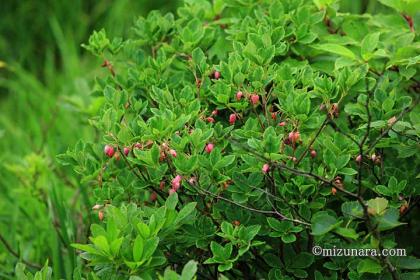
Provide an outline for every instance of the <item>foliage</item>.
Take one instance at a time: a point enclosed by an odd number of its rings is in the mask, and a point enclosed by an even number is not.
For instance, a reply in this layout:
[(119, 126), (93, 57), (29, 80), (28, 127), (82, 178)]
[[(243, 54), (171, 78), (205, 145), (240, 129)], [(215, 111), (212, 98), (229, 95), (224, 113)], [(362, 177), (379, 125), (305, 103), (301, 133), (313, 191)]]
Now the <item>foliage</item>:
[(414, 248), (396, 234), (413, 235), (407, 225), (416, 221), (409, 213), (419, 200), (419, 109), (418, 104), (419, 76), (418, 69), (419, 45), (412, 15), (398, 9), (385, 15), (360, 15), (339, 13), (336, 1), (216, 1), (212, 2), (187, 0), (176, 15), (153, 12), (135, 22), (133, 35), (126, 40), (110, 39), (103, 30), (94, 33), (85, 48), (104, 60), (103, 65), (109, 74), (96, 79), (95, 94), (102, 104), (100, 113), (89, 121), (103, 136), (102, 141), (80, 141), (75, 148), (58, 157), (61, 163), (73, 166), (83, 182), (91, 185), (100, 222), (91, 226), (90, 244), (73, 244), (100, 279), (155, 279), (169, 265), (175, 268), (191, 259), (199, 263), (196, 273), (204, 278), (243, 279), (286, 279), (299, 278), (324, 279), (415, 278), (419, 272), (419, 260), (413, 257), (334, 258), (314, 257), (309, 251), (314, 244), (326, 248), (406, 248), (411, 255)]

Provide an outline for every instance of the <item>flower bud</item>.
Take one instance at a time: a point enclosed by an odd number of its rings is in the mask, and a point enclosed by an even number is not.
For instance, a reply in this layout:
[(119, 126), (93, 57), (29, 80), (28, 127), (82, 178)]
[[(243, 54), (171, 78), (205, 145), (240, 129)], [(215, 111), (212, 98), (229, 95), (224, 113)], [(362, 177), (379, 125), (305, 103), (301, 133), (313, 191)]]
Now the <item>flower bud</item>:
[(298, 131), (293, 131), (291, 132), (290, 132), (288, 137), (291, 143), (295, 143), (299, 141), (300, 139), (300, 132)]
[(232, 126), (236, 121), (236, 114), (232, 113), (234, 114), (230, 114), (229, 118), (229, 122)]
[(174, 149), (170, 149), (169, 153), (172, 155), (170, 156), (177, 157), (177, 153)]
[(157, 200), (157, 193), (154, 191), (153, 191), (150, 196), (150, 201), (153, 202)]
[(211, 114), (214, 116), (218, 115), (218, 110), (216, 109), (214, 110), (213, 110)]
[(114, 156), (115, 151), (113, 147), (109, 145), (105, 145), (104, 149), (104, 153), (110, 158)]
[(214, 145), (211, 143), (210, 143), (206, 145), (205, 150), (206, 153), (210, 154), (214, 148)]
[(98, 210), (102, 208), (103, 206), (104, 205), (97, 204), (93, 206), (92, 209), (93, 210)]
[(283, 121), (279, 123), (278, 126), (283, 127), (286, 125), (286, 122)]
[(312, 149), (310, 152), (310, 154), (311, 158), (315, 158), (317, 156), (317, 152), (316, 151)]
[(216, 122), (215, 121), (214, 118), (210, 117), (207, 117), (206, 121), (207, 119), (207, 122), (212, 123)]
[(362, 155), (359, 154), (356, 158), (355, 160), (359, 165), (362, 161)]
[(221, 75), (219, 71), (215, 71), (214, 74), (213, 73), (215, 79), (219, 79)]
[(130, 154), (130, 149), (128, 147), (124, 147), (123, 150), (124, 155), (127, 156), (128, 156), (129, 152)]
[(255, 94), (252, 94), (250, 98), (251, 103), (254, 105), (258, 104), (259, 100), (259, 95)]
[(243, 93), (240, 91), (239, 90), (236, 94), (236, 98), (239, 102), (242, 98), (243, 96)]
[(262, 168), (262, 172), (265, 174), (267, 174), (268, 173), (270, 169), (269, 164), (264, 164)]
[(103, 211), (99, 211), (98, 213), (98, 217), (101, 222), (104, 218), (104, 212)]
[(332, 195), (336, 195), (337, 191), (338, 190), (334, 187), (332, 187), (331, 190)]

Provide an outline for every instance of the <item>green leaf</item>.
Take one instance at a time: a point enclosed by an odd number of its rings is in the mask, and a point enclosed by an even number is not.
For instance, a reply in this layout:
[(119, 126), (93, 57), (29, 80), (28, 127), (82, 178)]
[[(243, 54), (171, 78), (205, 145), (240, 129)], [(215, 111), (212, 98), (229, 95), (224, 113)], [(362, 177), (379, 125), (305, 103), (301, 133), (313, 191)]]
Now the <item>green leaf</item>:
[(169, 209), (174, 210), (175, 208), (178, 203), (178, 196), (176, 192), (171, 195), (169, 196), (168, 197), (165, 203), (166, 208)]
[(176, 224), (180, 223), (186, 218), (194, 211), (197, 204), (196, 202), (190, 202), (182, 208), (180, 212), (179, 212), (175, 221), (175, 225)]
[(292, 233), (287, 233), (289, 234), (282, 235), (281, 238), (282, 241), (287, 244), (287, 243), (291, 243), (296, 241), (296, 236)]
[(364, 260), (360, 261), (357, 267), (357, 271), (362, 274), (365, 273), (369, 273), (378, 274), (382, 272), (382, 268), (380, 264), (377, 262), (371, 259), (362, 259)]
[(143, 260), (147, 261), (152, 256), (156, 249), (159, 243), (159, 239), (158, 237), (154, 237), (154, 238), (149, 239), (144, 242), (144, 248), (143, 252), (142, 259)]
[(374, 32), (376, 33), (370, 33), (365, 36), (361, 43), (361, 55), (364, 60), (368, 60), (373, 56), (373, 52), (376, 48), (378, 44), (379, 40), (380, 33), (378, 32)]
[(143, 238), (139, 235), (138, 235), (135, 240), (133, 246), (133, 258), (135, 262), (139, 262), (141, 259), (143, 253), (144, 247)]
[(327, 233), (335, 228), (340, 222), (334, 217), (330, 215), (325, 211), (320, 211), (322, 212), (318, 212), (312, 217), (311, 221), (312, 227), (312, 234), (315, 235), (322, 235)]
[(195, 275), (197, 271), (197, 262), (193, 260), (190, 260), (184, 267), (182, 271), (181, 276), (179, 280), (192, 280)]
[(379, 197), (377, 198), (368, 200), (367, 203), (368, 207), (371, 209), (372, 209), (374, 215), (381, 215), (388, 205), (388, 200), (384, 199), (386, 198)]
[(329, 52), (345, 57), (355, 60), (356, 59), (356, 55), (349, 49), (343, 46), (337, 44), (327, 43), (325, 44), (319, 44), (312, 47), (314, 48), (323, 51)]
[(337, 227), (334, 231), (338, 234), (344, 237), (349, 238), (356, 240), (359, 236), (356, 232), (355, 229), (351, 228)]

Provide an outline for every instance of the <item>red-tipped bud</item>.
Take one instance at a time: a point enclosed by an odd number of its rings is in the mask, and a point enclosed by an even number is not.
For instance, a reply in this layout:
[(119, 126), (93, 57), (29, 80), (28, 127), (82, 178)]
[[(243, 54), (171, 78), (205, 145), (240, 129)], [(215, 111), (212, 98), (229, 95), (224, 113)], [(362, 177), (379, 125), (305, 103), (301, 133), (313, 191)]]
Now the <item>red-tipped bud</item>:
[(317, 152), (316, 151), (312, 149), (310, 152), (310, 154), (311, 158), (315, 158), (317, 156)]
[(117, 152), (114, 154), (114, 158), (118, 161), (120, 160), (120, 156), (121, 156), (119, 152)]
[(124, 155), (127, 156), (128, 156), (129, 152), (130, 154), (130, 149), (128, 147), (124, 147), (123, 150)]
[(277, 116), (277, 112), (272, 112), (271, 115), (272, 120), (276, 120)]
[(258, 104), (259, 100), (259, 95), (255, 94), (252, 94), (250, 98), (251, 104), (255, 105)]
[(169, 153), (172, 155), (170, 156), (177, 157), (177, 153), (174, 149), (170, 149)]
[(234, 114), (230, 114), (229, 118), (229, 122), (232, 126), (236, 121), (236, 117), (237, 119), (236, 114), (232, 113)]
[(269, 164), (264, 164), (262, 168), (262, 172), (265, 174), (269, 172), (270, 168)]
[(291, 133), (290, 131), (288, 138), (291, 141), (289, 142), (295, 143), (299, 141), (300, 139), (300, 135), (299, 131), (292, 131)]
[(281, 122), (278, 124), (280, 127), (284, 127), (286, 124), (286, 122), (282, 121), (284, 122)]
[(157, 200), (157, 193), (154, 191), (153, 191), (150, 196), (150, 201), (153, 202)]
[(206, 153), (210, 154), (214, 148), (214, 145), (211, 143), (210, 143), (206, 145), (205, 150)]
[(110, 158), (114, 156), (115, 152), (115, 151), (113, 147), (109, 145), (105, 145), (104, 149), (104, 153), (109, 157), (110, 157)]
[(359, 165), (362, 161), (362, 155), (359, 154), (356, 158), (355, 160)]
[(215, 121), (214, 118), (210, 117), (208, 117), (206, 118), (207, 122), (212, 123), (216, 122)]
[(236, 94), (236, 99), (239, 101), (242, 99), (243, 95), (242, 91), (238, 91)]

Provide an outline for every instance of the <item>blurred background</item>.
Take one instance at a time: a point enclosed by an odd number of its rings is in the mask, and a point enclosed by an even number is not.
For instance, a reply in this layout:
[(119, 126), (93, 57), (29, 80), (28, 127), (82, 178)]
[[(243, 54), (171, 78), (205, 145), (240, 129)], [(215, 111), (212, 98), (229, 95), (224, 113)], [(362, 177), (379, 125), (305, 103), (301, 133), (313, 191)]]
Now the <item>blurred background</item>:
[[(53, 269), (55, 279), (72, 279), (72, 275), (79, 270), (75, 253), (70, 247), (71, 243), (85, 241), (80, 239), (88, 229), (91, 221), (96, 218), (90, 210), (92, 204), (83, 185), (79, 183), (74, 173), (56, 162), (55, 156), (66, 151), (80, 139), (91, 140), (96, 134), (87, 122), (88, 118), (96, 109), (94, 101), (89, 96), (95, 75), (101, 71), (99, 59), (90, 55), (80, 47), (94, 30), (105, 29), (109, 37), (127, 35), (134, 20), (153, 9), (175, 12), (181, 1), (169, 0), (104, 0), (100, 1), (84, 0), (61, 1), (55, 0), (34, 1), (30, 0), (2, 0), (0, 11), (0, 279), (15, 279), (14, 270), (17, 262), (23, 262), (29, 271), (34, 271), (48, 260)], [(353, 13), (376, 12), (386, 8), (375, 1), (343, 0), (340, 11)]]

